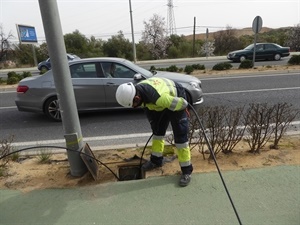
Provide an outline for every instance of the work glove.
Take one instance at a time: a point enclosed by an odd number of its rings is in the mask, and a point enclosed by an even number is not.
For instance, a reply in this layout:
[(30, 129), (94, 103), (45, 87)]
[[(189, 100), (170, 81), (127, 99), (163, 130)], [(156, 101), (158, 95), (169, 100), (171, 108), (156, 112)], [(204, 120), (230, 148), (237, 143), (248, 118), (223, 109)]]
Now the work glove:
[(190, 118), (190, 113), (188, 109), (188, 106), (185, 110), (186, 113), (188, 118)]

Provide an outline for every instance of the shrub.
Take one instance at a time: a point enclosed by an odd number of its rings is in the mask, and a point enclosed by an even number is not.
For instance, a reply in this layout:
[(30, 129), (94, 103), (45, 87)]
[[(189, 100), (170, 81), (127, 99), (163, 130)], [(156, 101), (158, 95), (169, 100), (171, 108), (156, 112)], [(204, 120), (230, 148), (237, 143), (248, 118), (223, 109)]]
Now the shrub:
[(24, 71), (21, 76), (24, 78), (28, 77), (32, 77), (32, 76), (31, 72), (26, 72)]
[(170, 67), (166, 68), (167, 71), (172, 72), (177, 72), (178, 71), (178, 67), (175, 65), (171, 65)]
[(16, 84), (19, 82), (19, 78), (17, 77), (9, 77), (7, 80), (7, 84), (9, 85)]
[(239, 66), (238, 69), (245, 69), (252, 68), (253, 67), (253, 63), (252, 60), (251, 60), (245, 59), (247, 60), (242, 61)]
[(227, 70), (232, 68), (232, 64), (227, 62), (223, 62), (225, 63), (219, 63), (213, 66), (212, 70)]
[(13, 77), (18, 77), (18, 74), (16, 72), (12, 71), (11, 71), (7, 73), (7, 76), (8, 78)]
[(289, 59), (288, 64), (295, 65), (300, 65), (300, 55), (294, 55)]
[(155, 71), (156, 70), (155, 66), (152, 65), (149, 70), (150, 71)]
[(0, 77), (0, 84), (5, 84), (6, 82), (6, 80), (4, 78)]
[(15, 84), (17, 83), (24, 78), (23, 75), (17, 74), (16, 72), (12, 71), (7, 73), (8, 78), (7, 80), (7, 84)]
[(193, 64), (192, 67), (196, 70), (205, 70), (205, 65), (197, 64)]
[(12, 149), (11, 143), (12, 143), (14, 138), (15, 137), (11, 136), (7, 139), (0, 139), (0, 157), (2, 157), (4, 158), (0, 160), (0, 171), (1, 169), (1, 168), (5, 168), (6, 164), (8, 163), (9, 159), (9, 158), (5, 156), (7, 156), (11, 153)]
[(191, 74), (194, 70), (194, 68), (190, 65), (186, 65), (184, 69), (184, 72), (188, 74)]

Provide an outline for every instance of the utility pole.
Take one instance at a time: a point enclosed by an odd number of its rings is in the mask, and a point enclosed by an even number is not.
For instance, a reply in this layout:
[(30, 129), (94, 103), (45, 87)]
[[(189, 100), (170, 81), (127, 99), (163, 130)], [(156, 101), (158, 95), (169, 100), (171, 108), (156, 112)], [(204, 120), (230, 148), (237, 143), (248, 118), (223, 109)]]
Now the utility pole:
[(134, 63), (136, 63), (136, 49), (134, 37), (134, 34), (133, 21), (132, 13), (131, 0), (129, 0), (130, 15), (131, 23), (132, 40), (133, 49), (133, 53)]
[(195, 54), (195, 34), (196, 30), (195, 32), (196, 22), (196, 17), (194, 17), (194, 21), (193, 32), (193, 44), (192, 55), (194, 58)]
[(48, 49), (51, 60), (53, 75), (59, 102), (60, 110), (62, 117), (62, 122), (65, 133), (66, 147), (72, 151), (67, 150), (68, 160), (70, 165), (71, 175), (79, 177), (83, 175), (87, 172), (87, 168), (80, 156), (80, 152), (83, 147), (83, 141), (75, 99), (68, 63), (67, 56), (62, 30), (58, 9), (57, 2), (56, 0), (39, 0), (39, 4), (44, 28)]

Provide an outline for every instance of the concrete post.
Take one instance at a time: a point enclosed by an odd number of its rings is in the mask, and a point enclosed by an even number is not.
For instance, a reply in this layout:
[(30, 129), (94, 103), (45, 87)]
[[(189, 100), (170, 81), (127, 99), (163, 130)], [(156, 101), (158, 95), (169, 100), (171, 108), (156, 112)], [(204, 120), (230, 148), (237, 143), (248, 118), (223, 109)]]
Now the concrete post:
[(72, 176), (82, 176), (88, 171), (83, 161), (80, 156), (80, 151), (83, 146), (82, 136), (74, 93), (68, 63), (60, 19), (56, 0), (39, 0), (39, 4), (46, 38), (50, 59), (51, 58), (52, 69), (57, 93), (62, 117), (62, 122), (65, 133), (66, 147), (74, 151), (67, 151), (68, 159)]

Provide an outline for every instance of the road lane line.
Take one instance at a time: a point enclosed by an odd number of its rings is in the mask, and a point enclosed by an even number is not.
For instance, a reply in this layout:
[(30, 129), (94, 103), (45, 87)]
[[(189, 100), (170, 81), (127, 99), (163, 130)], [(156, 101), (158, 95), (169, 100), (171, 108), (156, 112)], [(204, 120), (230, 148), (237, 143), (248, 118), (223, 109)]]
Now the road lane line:
[[(137, 133), (139, 134), (135, 134), (117, 135), (105, 136), (89, 137), (83, 138), (83, 141), (87, 142), (90, 141), (98, 141), (105, 140), (103, 141), (110, 140), (115, 140), (131, 138), (147, 137), (148, 136), (149, 138), (152, 133)], [(20, 142), (12, 143), (13, 146), (24, 146), (41, 145), (54, 144), (58, 144), (65, 143), (65, 139), (57, 139), (55, 140), (48, 140), (36, 141), (24, 142)]]
[(233, 73), (232, 75), (228, 74), (227, 75), (229, 76), (216, 77), (198, 78), (202, 81), (209, 80), (214, 80), (231, 79), (235, 79), (252, 78), (256, 78), (271, 77), (286, 76), (293, 75), (291, 76), (299, 75), (299, 72), (294, 72), (290, 73), (285, 73), (271, 74), (267, 74), (261, 75), (263, 74), (252, 75), (244, 74), (240, 74), (236, 76)]
[(243, 93), (258, 92), (275, 91), (289, 90), (293, 90), (300, 89), (300, 87), (291, 87), (289, 88), (279, 88), (269, 89), (265, 89), (249, 90), (238, 91), (222, 92), (217, 92), (207, 93), (203, 93), (204, 97), (206, 95), (211, 95), (226, 94)]
[(16, 109), (18, 107), (14, 106), (10, 106), (6, 107), (0, 107), (0, 109)]

